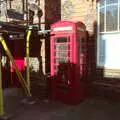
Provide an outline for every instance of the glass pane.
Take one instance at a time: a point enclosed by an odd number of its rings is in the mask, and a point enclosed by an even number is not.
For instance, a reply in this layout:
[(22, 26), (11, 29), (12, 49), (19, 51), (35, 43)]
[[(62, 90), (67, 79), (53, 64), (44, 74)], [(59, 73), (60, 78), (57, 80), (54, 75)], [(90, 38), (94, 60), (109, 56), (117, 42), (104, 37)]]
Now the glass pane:
[(59, 37), (57, 38), (56, 39), (57, 44), (58, 43), (62, 43), (67, 42), (67, 37)]
[(105, 48), (106, 50), (105, 45), (105, 41), (103, 37), (101, 36), (100, 35), (99, 48), (99, 63), (104, 64), (105, 62)]
[(100, 32), (104, 32), (104, 26), (105, 22), (104, 24), (105, 13), (105, 9), (103, 8), (104, 9), (100, 9)]
[(120, 5), (119, 7), (119, 30), (120, 28)]
[[(18, 12), (23, 13), (23, 5), (22, 0), (13, 0), (15, 1), (11, 1), (11, 6), (13, 10), (14, 8), (14, 11)], [(16, 3), (17, 3), (17, 4), (16, 5)]]
[(104, 7), (105, 5), (105, 0), (100, 0), (100, 7)]
[(59, 64), (60, 60), (61, 59), (57, 58), (55, 60), (55, 64)]
[(113, 5), (111, 6), (107, 6), (106, 9), (106, 31), (110, 31), (117, 30), (118, 22), (118, 6), (117, 5)]
[(58, 71), (58, 66), (54, 66), (54, 70)]
[(2, 0), (4, 1), (0, 1), (0, 21), (6, 21), (7, 9), (7, 5), (6, 1)]
[(68, 52), (57, 52), (55, 53), (56, 57), (68, 57)]
[(118, 3), (118, 0), (106, 0), (106, 4), (108, 5), (111, 4)]
[(60, 63), (67, 63), (68, 62), (68, 58), (61, 58), (60, 61)]
[(56, 64), (63, 63), (67, 63), (68, 62), (68, 58), (56, 58), (55, 61)]
[(69, 45), (65, 44), (56, 44), (55, 47), (56, 50), (69, 50)]

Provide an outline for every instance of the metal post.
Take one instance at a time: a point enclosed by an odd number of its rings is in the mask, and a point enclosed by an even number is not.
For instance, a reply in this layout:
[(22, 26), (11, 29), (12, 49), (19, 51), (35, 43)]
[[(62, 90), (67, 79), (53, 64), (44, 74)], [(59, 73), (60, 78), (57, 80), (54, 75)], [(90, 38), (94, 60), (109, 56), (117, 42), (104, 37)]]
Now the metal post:
[(27, 66), (26, 71), (26, 76), (27, 84), (30, 92), (30, 72), (29, 59), (30, 61), (29, 56), (30, 58), (29, 51), (29, 43), (32, 30), (31, 32), (30, 28), (27, 33), (26, 44), (26, 66), (27, 64), (26, 68)]
[(3, 94), (2, 81), (2, 72), (1, 59), (2, 59), (1, 50), (0, 51), (0, 116), (4, 116), (4, 107), (3, 98)]

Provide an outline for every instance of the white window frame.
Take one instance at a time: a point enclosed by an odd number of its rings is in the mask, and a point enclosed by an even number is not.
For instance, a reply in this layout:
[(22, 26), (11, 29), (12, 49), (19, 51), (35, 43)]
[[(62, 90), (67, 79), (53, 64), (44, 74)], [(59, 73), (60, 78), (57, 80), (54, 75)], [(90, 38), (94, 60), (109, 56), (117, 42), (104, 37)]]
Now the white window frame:
[[(112, 3), (108, 5), (106, 5), (106, 0), (104, 0), (105, 2), (105, 6), (104, 7), (100, 7), (100, 3), (99, 1), (97, 7), (97, 11), (98, 15), (97, 13), (98, 17), (97, 15), (98, 20), (97, 29), (98, 27), (97, 32), (97, 67), (104, 67), (104, 63), (103, 65), (100, 61), (100, 49), (101, 49), (99, 44), (100, 42), (100, 35), (103, 34), (117, 33), (120, 33), (120, 23), (119, 18), (120, 20), (119, 16), (120, 17), (119, 13), (120, 11), (120, 0), (118, 0), (118, 3)], [(106, 31), (106, 6), (111, 6), (112, 5), (117, 5), (118, 7), (118, 29), (114, 31)], [(105, 8), (105, 15), (104, 18), (105, 16), (104, 21), (104, 32), (100, 32), (100, 10), (101, 8)]]

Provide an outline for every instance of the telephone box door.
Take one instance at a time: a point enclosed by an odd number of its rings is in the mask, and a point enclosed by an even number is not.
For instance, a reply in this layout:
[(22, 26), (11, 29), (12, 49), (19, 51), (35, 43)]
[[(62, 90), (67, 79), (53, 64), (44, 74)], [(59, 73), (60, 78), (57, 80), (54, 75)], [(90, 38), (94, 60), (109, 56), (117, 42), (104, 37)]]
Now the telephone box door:
[[(83, 87), (84, 80), (80, 80), (83, 79), (83, 75), (86, 65), (86, 53), (84, 52), (86, 48), (85, 46), (86, 38), (85, 31), (86, 33), (85, 26), (83, 23), (72, 22), (68, 21), (60, 21), (60, 22), (53, 24), (51, 27), (52, 32), (53, 36), (51, 36), (51, 76), (53, 76), (53, 79), (51, 83), (52, 93), (52, 98), (54, 99), (61, 100), (67, 103), (74, 104), (76, 104), (80, 102), (80, 100), (84, 98), (84, 85)], [(83, 37), (85, 39), (80, 39)]]
[(52, 93), (52, 97), (56, 99), (65, 101), (65, 98), (67, 102), (68, 100), (66, 99), (70, 98), (68, 96), (68, 92), (70, 92), (70, 86), (72, 82), (73, 79), (75, 79), (71, 77), (75, 75), (71, 74), (74, 73), (70, 70), (74, 70), (71, 67), (71, 63), (73, 58), (72, 56), (73, 50), (72, 50), (73, 48), (72, 43), (73, 39), (72, 41), (73, 36), (70, 34), (66, 34), (68, 35), (58, 35), (52, 38), (51, 43), (51, 59), (52, 63), (51, 68), (52, 75), (55, 76), (55, 79), (52, 84), (52, 88), (54, 91)]

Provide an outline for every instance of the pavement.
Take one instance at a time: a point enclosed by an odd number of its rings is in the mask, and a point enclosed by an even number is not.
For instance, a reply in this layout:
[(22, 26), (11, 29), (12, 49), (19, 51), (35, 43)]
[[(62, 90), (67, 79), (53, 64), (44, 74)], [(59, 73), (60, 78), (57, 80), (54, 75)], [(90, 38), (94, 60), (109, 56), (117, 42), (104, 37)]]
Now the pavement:
[(90, 99), (82, 102), (78, 105), (72, 106), (64, 104), (60, 102), (45, 100), (38, 100), (28, 101), (30, 102), (24, 100), (27, 98), (23, 99), (19, 105), (15, 110), (14, 113), (12, 110), (12, 120), (120, 120), (120, 102), (116, 101), (101, 100), (95, 99)]
[[(11, 95), (13, 96), (9, 96), (9, 100), (7, 97), (6, 106), (6, 114), (11, 116), (10, 120), (120, 120), (120, 101), (108, 100), (110, 99), (95, 98), (93, 97), (81, 102), (79, 105), (67, 105), (63, 103), (56, 101), (52, 101), (45, 99), (42, 100), (35, 98), (30, 99), (25, 97), (22, 97), (18, 99), (18, 97)], [(11, 101), (13, 102), (10, 102)]]

